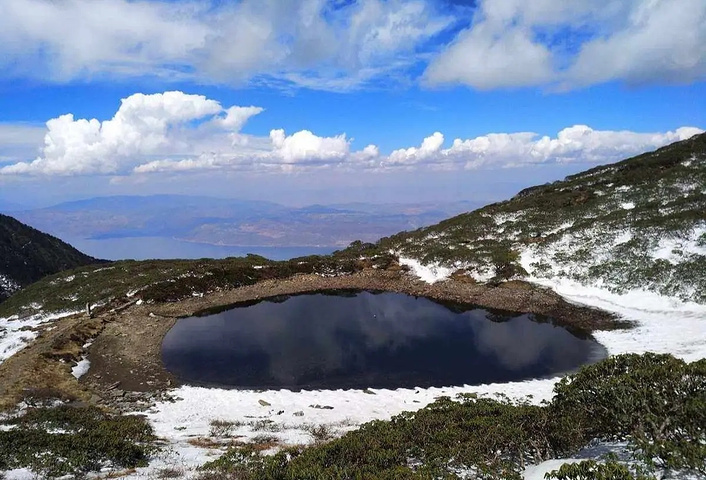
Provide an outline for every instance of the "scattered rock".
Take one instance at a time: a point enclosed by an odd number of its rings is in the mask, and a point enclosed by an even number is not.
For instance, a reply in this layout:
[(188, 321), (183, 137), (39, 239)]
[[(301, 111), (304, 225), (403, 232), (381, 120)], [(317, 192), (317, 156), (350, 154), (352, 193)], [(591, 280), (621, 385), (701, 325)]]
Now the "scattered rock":
[(260, 405), (264, 407), (270, 406), (272, 405), (268, 402), (262, 399), (261, 399), (257, 401)]
[(333, 406), (314, 404), (316, 405), (309, 405), (310, 409), (311, 408), (329, 410), (335, 409), (334, 408)]

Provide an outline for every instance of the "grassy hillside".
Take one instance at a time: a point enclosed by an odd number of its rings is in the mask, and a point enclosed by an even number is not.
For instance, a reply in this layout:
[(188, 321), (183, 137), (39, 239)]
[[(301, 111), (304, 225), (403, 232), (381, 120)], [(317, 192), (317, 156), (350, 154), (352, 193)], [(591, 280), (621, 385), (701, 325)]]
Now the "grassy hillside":
[(643, 287), (664, 294), (706, 304), (706, 133), (690, 139), (610, 165), (600, 166), (556, 182), (523, 190), (512, 199), (451, 218), (436, 225), (411, 232), (403, 232), (380, 241), (378, 247), (422, 262), (456, 268), (478, 280), (500, 280), (513, 277), (565, 278), (605, 287), (618, 292)]
[(97, 260), (80, 252), (63, 241), (23, 224), (11, 217), (0, 214), (0, 302), (15, 291), (37, 281), (43, 277), (61, 271), (97, 262)]
[(220, 290), (248, 285), (264, 280), (290, 277), (296, 274), (317, 274), (327, 276), (353, 273), (373, 264), (377, 268), (387, 268), (393, 260), (391, 255), (381, 255), (370, 261), (365, 262), (350, 254), (341, 252), (331, 256), (313, 256), (296, 258), (286, 261), (274, 261), (255, 255), (222, 259), (177, 260), (121, 261), (105, 265), (89, 265), (46, 277), (15, 294), (0, 305), (0, 318), (18, 314), (23, 316), (39, 312), (54, 312), (80, 310), (88, 303), (95, 304), (124, 303), (131, 300), (141, 299), (148, 302), (164, 302), (175, 301)]

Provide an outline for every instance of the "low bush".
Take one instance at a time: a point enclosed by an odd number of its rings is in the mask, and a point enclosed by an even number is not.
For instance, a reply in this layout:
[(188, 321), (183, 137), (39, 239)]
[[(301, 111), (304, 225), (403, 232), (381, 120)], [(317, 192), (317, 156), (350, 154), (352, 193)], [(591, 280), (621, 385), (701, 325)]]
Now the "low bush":
[(213, 420), (210, 424), (210, 437), (230, 437), (232, 434), (234, 429), (242, 425), (240, 422), (235, 422), (223, 420)]
[(76, 475), (98, 470), (107, 465), (123, 468), (146, 466), (149, 454), (155, 450), (152, 444), (154, 437), (152, 429), (144, 418), (136, 416), (115, 416), (107, 414), (94, 407), (81, 407), (62, 406), (54, 408), (30, 409), (25, 415), (2, 422), (13, 426), (8, 430), (0, 430), (0, 470), (27, 468), (45, 477), (55, 477), (69, 474)]
[(706, 359), (689, 364), (672, 356), (647, 353), (643, 355), (631, 354), (615, 356), (585, 368), (576, 374), (565, 378), (555, 387), (556, 395), (552, 406), (558, 416), (571, 417), (578, 426), (586, 440), (593, 438), (629, 440), (642, 460), (662, 468), (696, 470), (706, 475)]
[(655, 477), (639, 469), (636, 471), (631, 470), (628, 466), (612, 461), (608, 461), (603, 463), (592, 460), (562, 465), (559, 469), (546, 474), (545, 479), (568, 480), (656, 480)]
[[(648, 469), (679, 469), (703, 473), (706, 456), (706, 360), (689, 364), (668, 355), (619, 355), (585, 368), (557, 384), (555, 398), (551, 403), (539, 406), (465, 395), (456, 399), (442, 398), (419, 411), (402, 413), (388, 421), (373, 421), (339, 438), (305, 448), (287, 449), (271, 456), (263, 456), (250, 446), (233, 447), (219, 459), (203, 466), (206, 471), (217, 472), (229, 478), (265, 479), (348, 479), (457, 478), (470, 472), (479, 479), (520, 479), (522, 470), (528, 465), (574, 453), (594, 438), (628, 440), (635, 453), (635, 459)], [(647, 474), (610, 461), (605, 463), (584, 463), (560, 469), (552, 479), (647, 479)]]

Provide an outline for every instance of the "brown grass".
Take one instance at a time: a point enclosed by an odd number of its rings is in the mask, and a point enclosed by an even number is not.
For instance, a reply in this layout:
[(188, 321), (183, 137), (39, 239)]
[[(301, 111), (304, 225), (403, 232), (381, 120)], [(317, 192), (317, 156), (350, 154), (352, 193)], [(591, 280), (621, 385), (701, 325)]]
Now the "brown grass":
[(25, 348), (0, 365), (0, 411), (11, 409), (22, 400), (38, 403), (44, 403), (55, 399), (65, 401), (88, 401), (92, 394), (71, 375), (71, 364), (60, 361), (69, 357), (77, 359), (81, 357), (82, 347), (86, 341), (99, 333), (102, 328), (102, 320), (76, 316), (58, 320), (52, 324), (53, 329), (43, 331), (39, 337)]
[(183, 478), (185, 474), (184, 468), (172, 467), (165, 467), (167, 468), (160, 469), (157, 473), (157, 479), (168, 479)]
[(188, 440), (187, 443), (193, 446), (206, 449), (218, 449), (231, 446), (240, 445), (243, 443), (238, 441), (234, 439), (230, 439), (226, 441), (219, 441), (212, 438), (206, 437), (196, 437)]
[(254, 438), (250, 444), (256, 451), (261, 452), (264, 450), (269, 450), (273, 448), (281, 446), (281, 442), (276, 436), (272, 435), (259, 435)]
[(129, 468), (131, 469), (127, 469), (115, 471), (109, 473), (104, 477), (102, 478), (108, 479), (112, 479), (121, 478), (130, 475), (134, 474), (138, 471), (137, 470), (133, 468)]
[(450, 277), (453, 280), (457, 282), (471, 284), (476, 284), (477, 282), (472, 276), (468, 275), (467, 271), (463, 269), (460, 269), (453, 272)]

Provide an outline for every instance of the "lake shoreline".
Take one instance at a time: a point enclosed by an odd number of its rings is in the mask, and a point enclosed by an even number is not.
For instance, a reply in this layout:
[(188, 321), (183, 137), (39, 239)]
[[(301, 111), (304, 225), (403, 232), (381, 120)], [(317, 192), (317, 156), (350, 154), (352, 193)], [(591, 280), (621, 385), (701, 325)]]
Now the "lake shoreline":
[[(129, 300), (122, 307), (96, 311), (92, 318), (79, 314), (58, 320), (40, 333), (38, 339), (0, 365), (0, 405), (12, 406), (32, 389), (52, 389), (64, 397), (91, 404), (107, 406), (122, 412), (148, 409), (156, 402), (170, 395), (179, 382), (163, 365), (161, 353), (162, 341), (177, 320), (208, 309), (222, 308), (242, 302), (260, 300), (275, 296), (301, 294), (329, 290), (370, 290), (401, 293), (433, 300), (519, 313), (530, 313), (551, 318), (555, 324), (586, 335), (594, 332), (626, 328), (631, 326), (609, 312), (568, 302), (551, 289), (520, 281), (512, 281), (494, 285), (473, 283), (467, 280), (451, 278), (431, 284), (398, 267), (389, 269), (366, 268), (355, 273), (326, 276), (315, 274), (299, 274), (288, 278), (264, 280), (254, 284), (192, 297), (177, 302), (153, 303)], [(83, 358), (90, 362), (90, 368), (77, 382), (71, 373), (71, 364)]]
[(451, 279), (430, 285), (402, 271), (388, 271), (368, 269), (354, 274), (328, 277), (316, 275), (298, 275), (289, 278), (263, 281), (253, 285), (217, 292), (172, 303), (131, 305), (118, 316), (111, 316), (89, 350), (90, 370), (80, 382), (100, 395), (105, 403), (125, 407), (120, 392), (163, 392), (181, 384), (176, 377), (166, 370), (162, 362), (161, 349), (163, 339), (178, 319), (217, 309), (225, 309), (244, 302), (258, 301), (277, 296), (303, 294), (331, 290), (368, 290), (392, 292), (428, 298), (432, 300), (518, 313), (531, 313), (551, 318), (555, 324), (588, 336), (595, 330), (608, 330), (627, 327), (608, 312), (569, 303), (549, 289), (522, 282), (509, 282), (495, 286), (468, 283)]

